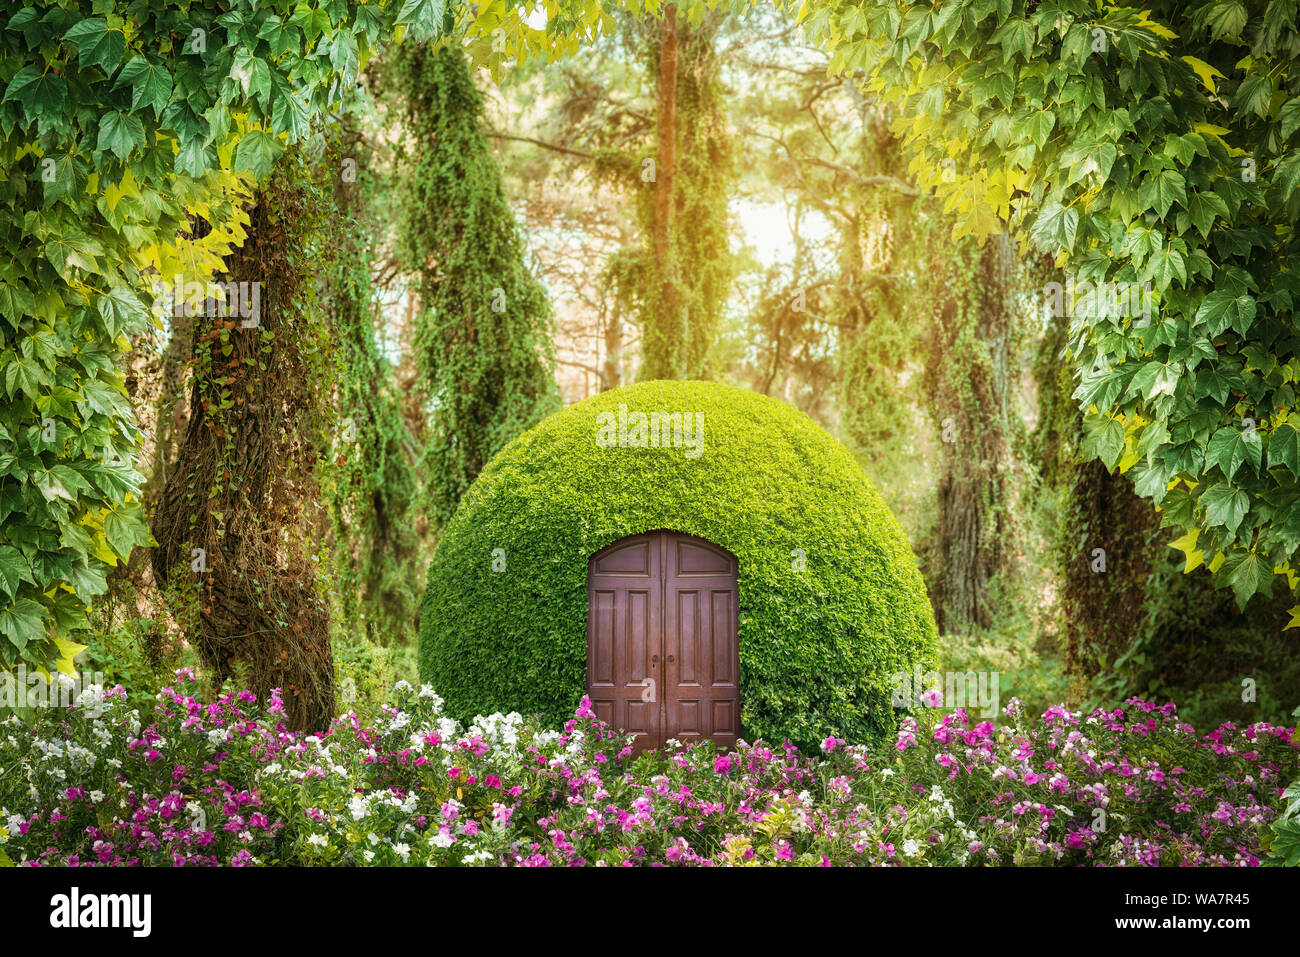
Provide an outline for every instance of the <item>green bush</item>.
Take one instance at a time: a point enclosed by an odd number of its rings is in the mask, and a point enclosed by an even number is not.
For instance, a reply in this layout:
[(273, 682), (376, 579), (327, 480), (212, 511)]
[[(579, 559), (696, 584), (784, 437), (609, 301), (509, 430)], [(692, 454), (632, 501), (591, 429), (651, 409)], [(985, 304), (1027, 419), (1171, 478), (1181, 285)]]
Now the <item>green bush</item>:
[[(805, 415), (773, 399), (717, 383), (655, 381), (605, 393), (554, 414), (501, 450), (467, 493), (439, 542), (429, 573), (421, 623), (420, 672), (456, 717), (514, 709), (560, 723), (585, 691), (587, 567), (591, 554), (624, 537), (662, 528), (699, 536), (730, 550), (739, 560), (739, 646), (743, 735), (812, 746), (830, 734), (855, 741), (877, 740), (896, 726), (891, 700), (892, 674), (937, 665), (937, 631), (916, 561), (897, 522), (850, 453)], [(624, 404), (629, 411), (703, 413), (703, 454), (691, 458), (686, 449), (603, 447), (596, 442), (597, 417)]]

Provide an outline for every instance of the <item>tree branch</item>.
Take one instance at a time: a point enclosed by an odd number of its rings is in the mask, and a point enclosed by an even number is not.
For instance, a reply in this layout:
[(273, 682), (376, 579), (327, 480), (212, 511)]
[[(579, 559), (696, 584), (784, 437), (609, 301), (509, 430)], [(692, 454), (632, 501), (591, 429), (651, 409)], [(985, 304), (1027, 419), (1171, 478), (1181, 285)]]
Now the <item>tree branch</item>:
[(589, 160), (595, 159), (595, 154), (585, 151), (529, 137), (517, 136), (494, 131), (485, 131), (487, 136), (497, 139), (525, 142), (553, 151)]

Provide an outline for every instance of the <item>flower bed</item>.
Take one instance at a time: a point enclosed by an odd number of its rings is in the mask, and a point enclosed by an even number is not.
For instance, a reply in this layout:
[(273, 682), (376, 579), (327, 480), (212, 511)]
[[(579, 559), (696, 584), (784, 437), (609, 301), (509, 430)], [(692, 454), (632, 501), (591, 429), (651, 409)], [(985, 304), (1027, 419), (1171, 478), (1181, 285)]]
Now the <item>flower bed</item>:
[(148, 719), (129, 707), (122, 689), (86, 691), (75, 709), (43, 712), (32, 725), (10, 717), (0, 729), (0, 862), (38, 865), (221, 864), (491, 865), (956, 864), (1259, 865), (1282, 805), (1281, 790), (1300, 765), (1290, 729), (1264, 724), (1222, 728), (1202, 737), (1175, 716), (1174, 706), (1138, 702), (1085, 717), (1056, 707), (1033, 721), (1013, 702), (999, 726), (932, 709), (902, 723), (894, 747), (876, 751), (828, 738), (816, 758), (757, 742), (723, 753), (706, 744), (634, 757), (622, 737), (596, 721), (584, 702), (561, 730), (538, 729), (517, 714), (480, 717), (465, 727), (442, 714), (438, 695), (400, 683), (383, 717), (369, 727), (348, 713), (320, 737), (284, 732), (278, 698), (264, 708), (247, 692), (202, 703), (193, 674), (180, 671), (176, 688), (163, 689)]

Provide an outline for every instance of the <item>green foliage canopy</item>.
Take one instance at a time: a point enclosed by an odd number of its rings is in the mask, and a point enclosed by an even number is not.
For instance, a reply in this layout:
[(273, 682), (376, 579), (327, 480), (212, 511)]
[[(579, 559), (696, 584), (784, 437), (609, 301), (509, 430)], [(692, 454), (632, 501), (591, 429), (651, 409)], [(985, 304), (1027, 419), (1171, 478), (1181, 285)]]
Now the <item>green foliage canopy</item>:
[[(299, 138), (380, 40), (402, 24), (427, 37), (437, 28), (443, 9), (432, 1), (309, 4), (290, 0), (116, 0), (37, 0), (0, 12), (0, 298), (0, 546), (0, 669), (22, 661), (48, 668), (77, 650), (65, 637), (84, 623), (86, 604), (104, 590), (107, 570), (149, 537), (136, 497), (140, 480), (133, 463), (141, 442), (126, 395), (121, 367), (130, 336), (150, 320), (154, 279), (203, 282), (212, 276), (247, 222), (248, 176), (265, 176), (289, 138)], [(186, 238), (198, 218), (214, 227), (200, 239)]]
[(1291, 577), (1300, 540), (1300, 425), (1295, 392), (1300, 376), (1300, 342), (1294, 310), (1300, 255), (1295, 226), (1300, 207), (1300, 73), (1293, 68), (1300, 45), (1295, 0), (1218, 1), (1151, 7), (1083, 0), (947, 0), (860, 5), (836, 2), (805, 6), (807, 29), (833, 53), (833, 71), (869, 71), (871, 88), (896, 104), (916, 180), (937, 192), (963, 231), (984, 237), (1009, 222), (1024, 240), (1049, 253), (1080, 283), (1110, 283), (1117, 291), (1149, 285), (1153, 314), (1089, 304), (1071, 310), (1069, 352), (1078, 374), (1076, 397), (1085, 414), (1085, 453), (1130, 474), (1138, 492), (1163, 510), (1165, 523), (1181, 526), (1190, 568), (1204, 561), (1243, 603), (1255, 592), (1270, 593), (1276, 571)]

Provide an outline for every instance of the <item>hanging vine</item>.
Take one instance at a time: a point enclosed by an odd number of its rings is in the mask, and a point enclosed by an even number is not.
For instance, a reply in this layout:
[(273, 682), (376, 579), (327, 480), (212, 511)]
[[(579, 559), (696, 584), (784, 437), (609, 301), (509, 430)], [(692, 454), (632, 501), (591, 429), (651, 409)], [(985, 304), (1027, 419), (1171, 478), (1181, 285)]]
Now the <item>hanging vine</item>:
[(333, 424), (333, 453), (326, 459), (322, 477), (330, 521), (338, 626), (366, 634), (374, 643), (387, 644), (411, 633), (419, 602), (419, 581), (410, 571), (418, 561), (425, 520), (418, 509), (419, 482), (414, 463), (417, 441), (402, 414), (393, 365), (380, 351), (375, 336), (380, 318), (372, 287), (372, 243), (380, 231), (374, 219), (373, 197), (382, 187), (367, 139), (357, 125), (357, 111), (348, 112), (341, 123), (330, 128), (319, 170), (331, 190), (334, 215), (329, 217), (324, 305), (335, 350), (335, 420)]
[(924, 391), (944, 450), (938, 486), (938, 523), (929, 560), (932, 599), (941, 631), (959, 633), (972, 628), (989, 628), (995, 623), (991, 599), (995, 589), (1014, 585), (1024, 553), (1016, 505), (1017, 474), (1022, 472), (1023, 425), (1014, 404), (1025, 345), (1023, 331), (1017, 327), (1015, 307), (1018, 268), (1013, 245), (1004, 237), (994, 237), (981, 249), (971, 240), (958, 241), (951, 253), (930, 261), (937, 280), (930, 299), (935, 305), (929, 331), (931, 344), (923, 377)]

